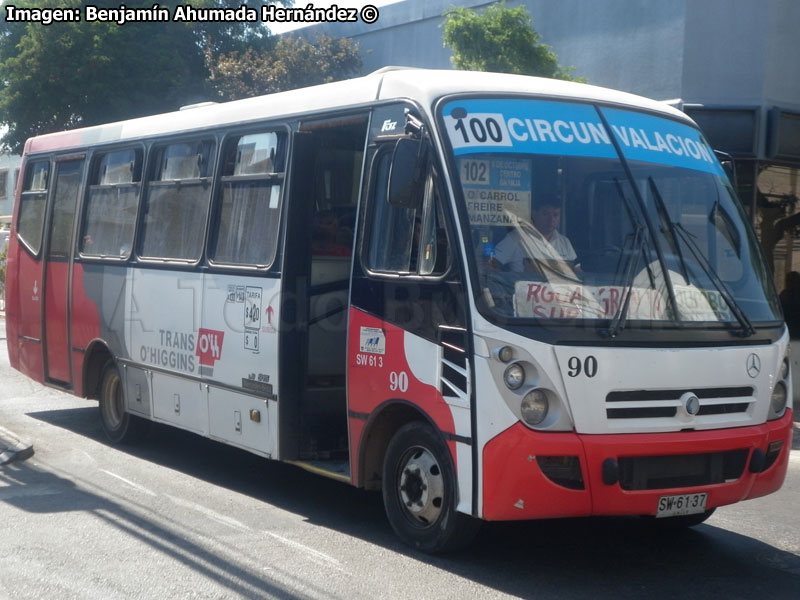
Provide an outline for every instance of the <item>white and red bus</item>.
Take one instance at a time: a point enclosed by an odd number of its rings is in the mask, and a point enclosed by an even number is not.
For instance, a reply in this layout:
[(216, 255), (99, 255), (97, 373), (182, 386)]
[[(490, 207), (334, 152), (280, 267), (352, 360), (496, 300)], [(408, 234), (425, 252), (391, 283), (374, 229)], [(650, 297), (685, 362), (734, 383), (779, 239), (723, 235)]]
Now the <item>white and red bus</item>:
[(128, 441), (150, 420), (165, 423), (371, 490), (382, 490), (389, 522), (403, 540), (425, 551), (445, 551), (469, 540), (479, 520), (515, 520), (590, 515), (644, 515), (681, 527), (701, 523), (716, 507), (775, 492), (785, 479), (792, 436), (788, 339), (773, 285), (751, 228), (715, 155), (689, 117), (661, 103), (597, 87), (517, 76), (389, 68), (352, 81), (37, 137), (27, 141), (17, 193), (8, 266), (7, 329), (11, 365), (36, 380), (98, 401), (104, 430), (112, 442)]

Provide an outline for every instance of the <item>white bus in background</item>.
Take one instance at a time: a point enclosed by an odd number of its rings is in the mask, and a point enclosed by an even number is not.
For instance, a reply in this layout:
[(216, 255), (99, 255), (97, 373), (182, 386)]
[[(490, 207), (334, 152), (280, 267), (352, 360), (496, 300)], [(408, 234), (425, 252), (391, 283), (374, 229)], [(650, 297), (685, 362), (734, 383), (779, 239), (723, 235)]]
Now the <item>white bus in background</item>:
[[(676, 527), (702, 523), (717, 507), (777, 491), (786, 473), (792, 433), (788, 340), (778, 301), (751, 229), (715, 156), (690, 118), (658, 102), (586, 85), (498, 74), (386, 69), (357, 80), (33, 138), (26, 145), (9, 259), (8, 340), (11, 365), (39, 381), (99, 400), (103, 428), (112, 442), (130, 441), (148, 420), (172, 425), (371, 490), (382, 490), (389, 522), (402, 539), (423, 551), (440, 552), (468, 542), (480, 520), (515, 520), (590, 515), (642, 515)], [(569, 240), (576, 256), (567, 261), (530, 218), (544, 198), (555, 199), (559, 234)], [(522, 268), (512, 268), (497, 250), (508, 236), (518, 244)]]
[[(0, 231), (9, 229), (14, 201), (14, 194), (19, 173), (19, 169), (22, 156), (4, 153), (0, 153)], [(0, 130), (0, 134), (4, 133)]]

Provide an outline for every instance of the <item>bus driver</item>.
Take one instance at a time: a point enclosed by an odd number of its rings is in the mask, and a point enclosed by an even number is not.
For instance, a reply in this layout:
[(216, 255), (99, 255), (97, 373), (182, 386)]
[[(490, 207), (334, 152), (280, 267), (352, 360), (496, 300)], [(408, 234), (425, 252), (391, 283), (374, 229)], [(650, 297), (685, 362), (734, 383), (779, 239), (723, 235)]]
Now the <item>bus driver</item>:
[(538, 199), (532, 212), (532, 225), (522, 221), (498, 243), (494, 250), (494, 259), (502, 265), (504, 269), (512, 272), (539, 271), (535, 262), (566, 262), (571, 268), (575, 268), (576, 253), (569, 239), (558, 231), (561, 215), (561, 208), (558, 198), (552, 194), (546, 194)]

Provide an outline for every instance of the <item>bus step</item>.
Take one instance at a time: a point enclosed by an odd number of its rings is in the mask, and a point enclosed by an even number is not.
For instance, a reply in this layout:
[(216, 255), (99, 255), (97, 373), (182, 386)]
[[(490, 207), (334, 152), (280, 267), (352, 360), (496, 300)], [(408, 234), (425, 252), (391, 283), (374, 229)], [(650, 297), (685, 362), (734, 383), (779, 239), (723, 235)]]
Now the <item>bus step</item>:
[(349, 460), (332, 459), (329, 460), (288, 461), (288, 462), (306, 470), (314, 473), (348, 483), (351, 482)]

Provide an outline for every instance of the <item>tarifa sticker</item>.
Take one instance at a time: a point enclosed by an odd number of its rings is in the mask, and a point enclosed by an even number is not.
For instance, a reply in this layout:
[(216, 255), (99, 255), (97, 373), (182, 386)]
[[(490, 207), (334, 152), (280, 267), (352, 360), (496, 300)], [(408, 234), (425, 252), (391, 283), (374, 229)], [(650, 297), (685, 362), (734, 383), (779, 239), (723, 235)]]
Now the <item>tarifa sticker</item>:
[(383, 330), (379, 328), (367, 327), (360, 327), (360, 352), (384, 355), (386, 354), (386, 347), (385, 334)]

